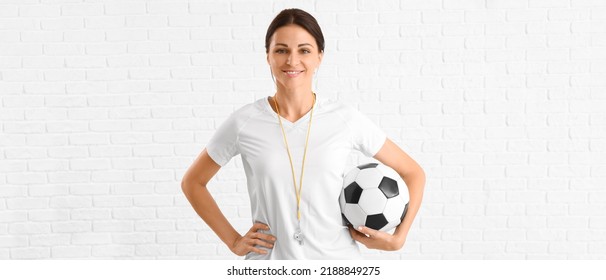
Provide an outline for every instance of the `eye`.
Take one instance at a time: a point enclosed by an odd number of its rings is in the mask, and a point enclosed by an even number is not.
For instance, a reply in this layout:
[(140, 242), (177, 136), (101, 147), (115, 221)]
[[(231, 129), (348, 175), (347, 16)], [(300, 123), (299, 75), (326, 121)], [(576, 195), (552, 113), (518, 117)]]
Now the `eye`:
[(301, 52), (305, 54), (311, 53), (312, 52), (308, 49), (302, 49)]
[(278, 49), (274, 52), (280, 54), (286, 53), (286, 50), (282, 49)]

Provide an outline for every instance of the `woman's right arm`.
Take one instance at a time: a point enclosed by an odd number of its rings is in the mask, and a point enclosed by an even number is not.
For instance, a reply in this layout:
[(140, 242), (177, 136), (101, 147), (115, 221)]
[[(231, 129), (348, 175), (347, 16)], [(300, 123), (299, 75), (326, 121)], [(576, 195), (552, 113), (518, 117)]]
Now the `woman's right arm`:
[(218, 172), (221, 167), (210, 157), (205, 149), (196, 159), (185, 173), (181, 183), (182, 189), (186, 197), (196, 212), (227, 246), (233, 252), (237, 255), (242, 256), (251, 251), (264, 255), (267, 251), (254, 247), (254, 245), (260, 245), (272, 249), (275, 238), (269, 235), (257, 232), (257, 230), (270, 230), (266, 225), (257, 223), (247, 232), (245, 236), (241, 236), (228, 221), (219, 208), (206, 186), (212, 177)]

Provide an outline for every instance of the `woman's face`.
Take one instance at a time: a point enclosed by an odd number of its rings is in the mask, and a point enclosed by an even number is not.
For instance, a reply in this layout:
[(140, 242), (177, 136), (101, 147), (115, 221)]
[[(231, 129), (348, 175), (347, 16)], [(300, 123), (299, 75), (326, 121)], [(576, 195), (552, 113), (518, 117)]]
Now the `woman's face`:
[(267, 56), (268, 62), (279, 86), (289, 89), (293, 89), (299, 87), (310, 87), (315, 70), (319, 67), (322, 59), (323, 53), (320, 52), (313, 36), (300, 26), (292, 24), (277, 29), (274, 33), (271, 39)]

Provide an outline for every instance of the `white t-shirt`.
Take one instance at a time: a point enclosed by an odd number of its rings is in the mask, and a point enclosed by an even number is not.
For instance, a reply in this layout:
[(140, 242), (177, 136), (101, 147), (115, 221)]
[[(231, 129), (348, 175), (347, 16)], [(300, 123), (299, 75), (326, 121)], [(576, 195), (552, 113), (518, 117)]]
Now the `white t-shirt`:
[[(220, 166), (227, 164), (232, 157), (241, 154), (246, 176), (253, 220), (270, 225), (269, 233), (277, 238), (273, 249), (263, 248), (269, 252), (266, 256), (250, 252), (245, 259), (357, 259), (361, 257), (358, 246), (343, 223), (338, 199), (341, 191), (344, 173), (354, 166), (346, 166), (350, 153), (355, 149), (370, 157), (375, 156), (386, 140), (386, 134), (370, 120), (354, 108), (334, 101), (318, 99), (315, 104), (306, 159), (300, 205), (301, 215), (300, 227), (305, 239), (302, 246), (292, 237), (298, 227), (296, 212), (296, 196), (293, 184), (291, 167), (276, 113), (272, 109), (267, 98), (262, 98), (237, 110), (221, 125), (206, 147), (209, 156)], [(310, 114), (309, 112), (294, 123), (282, 118), (292, 157), (297, 183), (299, 184), (302, 160)]]

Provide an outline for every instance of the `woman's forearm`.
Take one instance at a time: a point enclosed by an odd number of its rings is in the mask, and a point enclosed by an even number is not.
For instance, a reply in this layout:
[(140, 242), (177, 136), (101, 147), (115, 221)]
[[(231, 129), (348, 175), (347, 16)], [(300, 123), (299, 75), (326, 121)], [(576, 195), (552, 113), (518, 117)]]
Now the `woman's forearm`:
[(423, 196), (425, 183), (425, 175), (422, 169), (419, 169), (419, 171), (403, 178), (408, 188), (409, 194), (408, 210), (403, 220), (399, 226), (398, 226), (393, 234), (403, 242), (406, 237), (415, 218), (417, 213), (420, 208)]
[(206, 187), (198, 183), (191, 183), (183, 181), (182, 184), (182, 190), (195, 211), (204, 221), (231, 250), (236, 240), (241, 236), (228, 221), (221, 211), (216, 202)]

